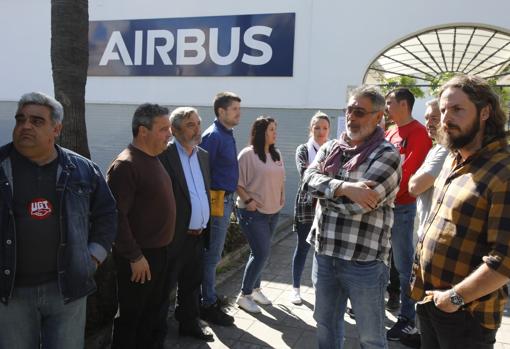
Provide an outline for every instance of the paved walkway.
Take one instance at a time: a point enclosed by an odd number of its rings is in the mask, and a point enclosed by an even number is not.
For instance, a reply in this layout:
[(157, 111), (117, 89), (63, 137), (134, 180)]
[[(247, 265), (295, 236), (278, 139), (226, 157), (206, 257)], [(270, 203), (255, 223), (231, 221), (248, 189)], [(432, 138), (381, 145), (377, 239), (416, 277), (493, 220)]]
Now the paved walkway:
[[(295, 236), (288, 231), (279, 235), (280, 240), (273, 246), (271, 257), (263, 273), (263, 280), (262, 287), (264, 292), (273, 303), (273, 306), (263, 306), (261, 314), (251, 314), (239, 309), (234, 303), (240, 288), (245, 258), (235, 265), (228, 278), (220, 284), (218, 288), (219, 292), (228, 296), (232, 305), (229, 309), (229, 313), (235, 317), (235, 323), (232, 327), (210, 326), (215, 335), (215, 341), (207, 343), (189, 338), (179, 338), (177, 334), (177, 324), (170, 313), (170, 332), (165, 344), (165, 348), (227, 348), (248, 349), (271, 348), (295, 348), (310, 349), (317, 348), (315, 333), (315, 322), (312, 316), (314, 300), (314, 292), (310, 278), (312, 261), (312, 252), (309, 253), (303, 277), (302, 294), (304, 301), (302, 305), (298, 306), (291, 304), (288, 300), (289, 294), (292, 287), (291, 278), (291, 258), (295, 245)], [(496, 349), (510, 349), (510, 307), (507, 303), (503, 325), (498, 332)], [(345, 349), (360, 348), (357, 338), (356, 323), (346, 315), (345, 320), (346, 334)], [(386, 325), (388, 329), (396, 320), (395, 315), (387, 311), (387, 318)], [(389, 342), (389, 349), (408, 348), (397, 342)]]

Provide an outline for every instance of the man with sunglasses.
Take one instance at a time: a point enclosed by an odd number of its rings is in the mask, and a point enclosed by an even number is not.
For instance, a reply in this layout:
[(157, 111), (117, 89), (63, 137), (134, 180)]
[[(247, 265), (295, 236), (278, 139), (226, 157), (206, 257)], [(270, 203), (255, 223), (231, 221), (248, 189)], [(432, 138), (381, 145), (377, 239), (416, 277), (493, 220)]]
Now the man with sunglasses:
[(414, 251), (413, 235), (416, 210), (416, 198), (410, 195), (408, 188), (409, 179), (416, 172), (423, 162), (432, 145), (431, 141), (424, 126), (412, 117), (412, 111), (415, 99), (412, 93), (406, 88), (400, 88), (389, 92), (386, 96), (386, 113), (396, 125), (386, 131), (386, 139), (395, 146), (401, 157), (402, 171), (402, 179), (395, 203), (394, 213), (395, 217), (391, 235), (392, 253), (392, 260), (388, 290), (389, 297), (387, 305), (388, 310), (397, 310), (399, 306), (399, 297), (402, 304), (397, 322), (387, 333), (388, 340), (397, 341), (405, 334), (413, 334), (418, 332), (415, 326), (415, 304), (408, 296), (408, 286), (412, 267)]
[(384, 131), (378, 126), (383, 116), (385, 101), (383, 96), (373, 88), (362, 87), (353, 91), (346, 112), (346, 130), (338, 139), (327, 142), (320, 149), (314, 161), (304, 173), (302, 189), (319, 199), (308, 241), (315, 249), (312, 277), (316, 293), (314, 317), (317, 322), (317, 335), (319, 348), (341, 348), (344, 337), (343, 318), (348, 298), (356, 315), (361, 347), (387, 348), (384, 324), (385, 317), (384, 295), (387, 282), (390, 244), (389, 240), (393, 217), (393, 203), (399, 188), (400, 173), (400, 157), (391, 144), (384, 139)]

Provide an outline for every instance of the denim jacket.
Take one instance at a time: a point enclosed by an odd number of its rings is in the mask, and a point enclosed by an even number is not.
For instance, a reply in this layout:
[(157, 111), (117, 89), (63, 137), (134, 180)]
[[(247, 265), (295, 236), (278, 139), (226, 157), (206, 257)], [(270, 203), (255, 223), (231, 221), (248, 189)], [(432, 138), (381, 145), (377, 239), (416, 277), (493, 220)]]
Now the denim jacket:
[[(96, 287), (93, 277), (96, 270), (96, 264), (92, 256), (102, 263), (111, 247), (117, 233), (117, 217), (115, 201), (98, 167), (91, 161), (67, 149), (56, 146), (58, 153), (57, 183), (56, 187), (59, 204), (60, 244), (58, 249), (57, 266), (58, 271), (57, 282), (65, 303), (69, 302), (88, 295), (94, 292)], [(13, 292), (16, 272), (16, 231), (13, 208), (13, 181), (11, 164), (9, 156), (14, 144), (10, 143), (0, 148), (0, 302), (7, 304)]]

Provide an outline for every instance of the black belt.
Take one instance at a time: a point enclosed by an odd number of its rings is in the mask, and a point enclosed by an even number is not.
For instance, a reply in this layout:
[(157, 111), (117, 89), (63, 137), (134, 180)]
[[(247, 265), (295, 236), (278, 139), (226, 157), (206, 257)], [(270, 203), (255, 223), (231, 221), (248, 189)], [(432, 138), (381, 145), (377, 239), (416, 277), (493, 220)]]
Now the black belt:
[(194, 236), (198, 236), (202, 234), (203, 233), (203, 229), (189, 229), (187, 232), (187, 234)]

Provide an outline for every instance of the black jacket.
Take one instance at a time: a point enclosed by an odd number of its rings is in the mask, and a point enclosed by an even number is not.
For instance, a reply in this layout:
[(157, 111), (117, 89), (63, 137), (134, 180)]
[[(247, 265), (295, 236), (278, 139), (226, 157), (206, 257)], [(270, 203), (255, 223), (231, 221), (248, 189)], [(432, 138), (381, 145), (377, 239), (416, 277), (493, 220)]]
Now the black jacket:
[[(188, 186), (185, 177), (175, 141), (171, 141), (165, 151), (158, 157), (171, 178), (176, 204), (176, 223), (174, 240), (171, 245), (171, 251), (179, 251), (188, 229), (191, 217), (191, 209), (192, 209)], [(209, 157), (207, 151), (197, 146), (197, 154), (199, 163), (203, 177), (208, 199), (210, 205), (210, 176)], [(209, 240), (209, 221), (203, 235), (205, 240), (204, 243), (207, 248)]]

